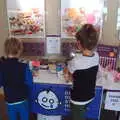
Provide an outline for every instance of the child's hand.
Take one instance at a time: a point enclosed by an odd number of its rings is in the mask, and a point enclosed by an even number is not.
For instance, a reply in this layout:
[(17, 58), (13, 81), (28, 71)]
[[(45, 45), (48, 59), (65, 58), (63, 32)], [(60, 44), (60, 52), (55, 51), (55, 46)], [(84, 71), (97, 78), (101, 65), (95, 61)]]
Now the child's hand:
[(66, 82), (69, 82), (69, 78), (68, 74), (64, 74), (64, 78)]
[(65, 67), (63, 71), (65, 81), (67, 82), (71, 82), (72, 80), (72, 76), (67, 67)]

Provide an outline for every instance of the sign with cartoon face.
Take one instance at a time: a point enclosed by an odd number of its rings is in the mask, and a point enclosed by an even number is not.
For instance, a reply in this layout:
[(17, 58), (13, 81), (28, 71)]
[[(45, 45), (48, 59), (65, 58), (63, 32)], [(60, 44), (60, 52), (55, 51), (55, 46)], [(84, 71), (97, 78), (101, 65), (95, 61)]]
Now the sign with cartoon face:
[(64, 116), (69, 114), (70, 112), (70, 96), (71, 84), (70, 86), (63, 84), (49, 84), (43, 83), (45, 84), (41, 83), (34, 83), (33, 86), (31, 93), (30, 100), (29, 98), (31, 106), (31, 111), (37, 114), (38, 113), (45, 115), (64, 115)]
[(46, 91), (41, 91), (38, 96), (38, 102), (41, 107), (48, 110), (53, 110), (57, 108), (58, 108), (59, 103), (60, 105), (58, 98), (55, 93), (50, 90), (44, 90)]

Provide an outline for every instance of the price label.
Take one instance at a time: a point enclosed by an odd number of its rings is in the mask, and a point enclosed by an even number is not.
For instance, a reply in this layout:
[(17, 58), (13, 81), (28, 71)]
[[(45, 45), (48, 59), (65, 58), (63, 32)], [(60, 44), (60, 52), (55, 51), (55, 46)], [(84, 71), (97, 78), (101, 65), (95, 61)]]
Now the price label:
[(105, 102), (105, 109), (109, 110), (120, 111), (120, 92), (116, 92), (111, 91), (107, 92)]

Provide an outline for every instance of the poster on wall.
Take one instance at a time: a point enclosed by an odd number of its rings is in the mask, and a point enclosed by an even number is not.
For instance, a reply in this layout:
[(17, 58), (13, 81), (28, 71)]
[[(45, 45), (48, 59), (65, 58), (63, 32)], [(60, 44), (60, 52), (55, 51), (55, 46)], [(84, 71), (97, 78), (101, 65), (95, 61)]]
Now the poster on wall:
[(88, 23), (93, 24), (96, 28), (99, 32), (102, 25), (102, 21), (103, 7), (104, 3), (103, 0), (78, 0), (80, 1), (76, 0), (61, 0), (61, 37), (64, 38), (74, 38), (75, 33), (80, 29), (83, 24)]
[(45, 5), (44, 0), (7, 0), (7, 13), (8, 17), (9, 31), (9, 35), (21, 38), (44, 38), (45, 34)]

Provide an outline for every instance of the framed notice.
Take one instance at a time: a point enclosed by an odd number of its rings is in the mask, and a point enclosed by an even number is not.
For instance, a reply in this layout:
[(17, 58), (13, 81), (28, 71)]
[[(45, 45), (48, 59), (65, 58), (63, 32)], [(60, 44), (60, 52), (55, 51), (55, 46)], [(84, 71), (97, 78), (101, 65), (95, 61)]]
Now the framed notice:
[(61, 52), (61, 48), (60, 50), (61, 44), (61, 43), (60, 39), (61, 41), (60, 37), (54, 36), (50, 36), (48, 37), (47, 38), (47, 54), (60, 54)]
[(109, 110), (120, 111), (120, 91), (117, 92), (113, 91), (108, 91), (106, 95), (105, 104), (105, 109)]
[(102, 19), (103, 7), (104, 3), (103, 0), (61, 0), (61, 37), (64, 38), (74, 38), (75, 33), (80, 29), (83, 24), (88, 23), (95, 25), (97, 30), (100, 31), (100, 27), (102, 23)]
[(45, 34), (45, 5), (44, 0), (7, 0), (7, 13), (8, 17), (9, 31), (9, 35), (21, 38), (44, 38)]

